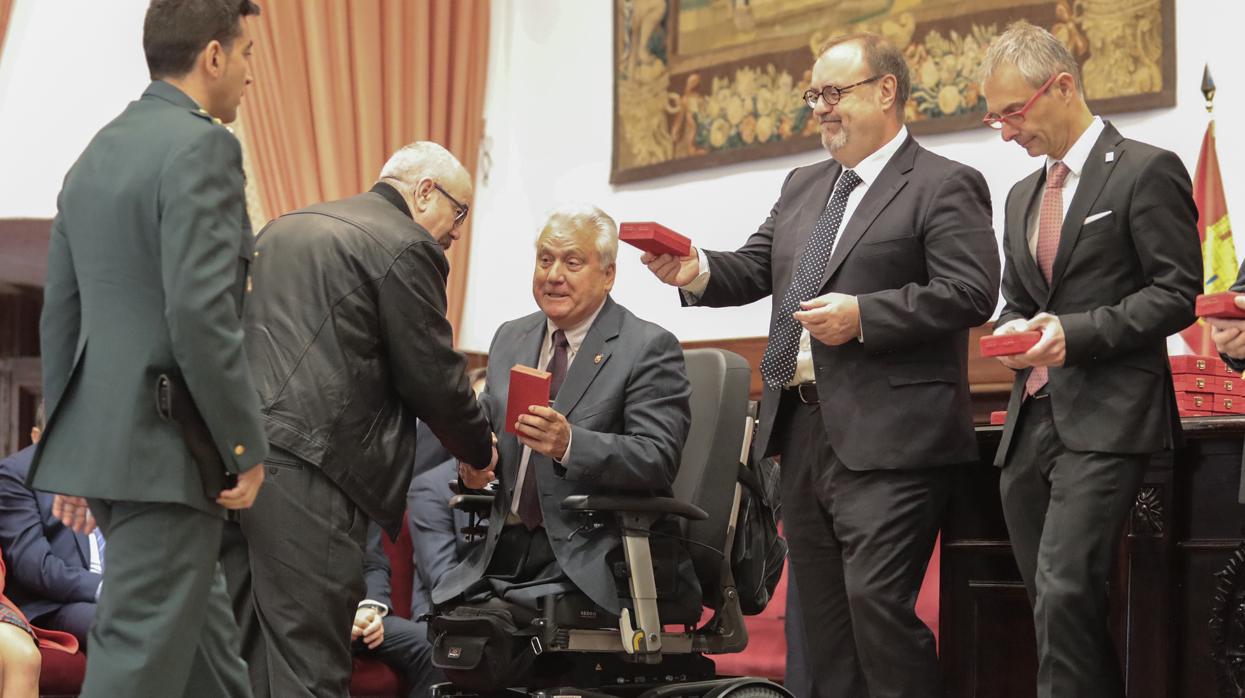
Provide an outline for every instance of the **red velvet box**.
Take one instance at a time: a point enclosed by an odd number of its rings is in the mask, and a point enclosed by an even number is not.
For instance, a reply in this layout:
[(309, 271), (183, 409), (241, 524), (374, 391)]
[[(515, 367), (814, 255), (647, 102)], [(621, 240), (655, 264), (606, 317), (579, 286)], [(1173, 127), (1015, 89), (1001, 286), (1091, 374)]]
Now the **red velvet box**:
[(1035, 345), (1041, 339), (1041, 331), (1030, 331), (1003, 335), (990, 335), (981, 337), (979, 343), (980, 357), (993, 357), (1023, 354)]
[(1245, 318), (1245, 310), (1236, 306), (1234, 300), (1240, 293), (1228, 291), (1219, 293), (1198, 295), (1195, 302), (1195, 311), (1198, 317), (1209, 318)]
[(1229, 370), (1225, 364), (1218, 356), (1180, 355), (1178, 356), (1170, 356), (1169, 360), (1173, 374), (1177, 375), (1186, 374), (1202, 374), (1237, 375)]
[(1207, 411), (1212, 409), (1215, 402), (1213, 393), (1197, 392), (1177, 391), (1176, 395), (1178, 410), (1183, 416), (1188, 411)]
[(691, 249), (691, 244), (689, 239), (655, 222), (625, 222), (620, 225), (619, 239), (640, 249), (655, 255), (668, 254), (679, 258), (689, 256)]
[(529, 407), (533, 405), (548, 406), (552, 373), (517, 364), (511, 368), (508, 392), (505, 430), (515, 434), (514, 425), (520, 415), (529, 414)]
[(1245, 383), (1239, 378), (1228, 377), (1215, 374), (1178, 374), (1173, 376), (1173, 388), (1178, 391), (1209, 392), (1219, 395), (1235, 396), (1245, 396)]
[(1214, 389), (1223, 378), (1220, 376), (1212, 374), (1178, 374), (1173, 376), (1173, 387), (1178, 392), (1195, 392), (1208, 393), (1221, 392)]
[(1245, 399), (1240, 396), (1226, 395), (1217, 395), (1213, 395), (1212, 411), (1218, 414), (1230, 414), (1234, 415), (1245, 414)]
[(990, 414), (989, 420), (990, 425), (1003, 425), (1006, 421), (1007, 413), (1006, 409), (1001, 411), (992, 411)]

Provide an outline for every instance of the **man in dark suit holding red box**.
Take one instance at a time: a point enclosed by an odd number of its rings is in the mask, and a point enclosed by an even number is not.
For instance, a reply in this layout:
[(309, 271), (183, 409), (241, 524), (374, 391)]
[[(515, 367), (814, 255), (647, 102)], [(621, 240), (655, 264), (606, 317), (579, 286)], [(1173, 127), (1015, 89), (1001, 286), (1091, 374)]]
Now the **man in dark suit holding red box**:
[(989, 109), (985, 122), (1033, 156), (1045, 156), (1044, 166), (1015, 185), (1008, 196), (1004, 231), (1005, 265), (1002, 286), (1005, 305), (996, 325), (996, 334), (1040, 329), (1043, 338), (1026, 353), (999, 359), (1017, 372), (996, 465), (1002, 467), (1000, 485), (1003, 508), (1017, 563), (1032, 602), (1039, 650), (1038, 694), (1041, 698), (1089, 696), (1107, 698), (1123, 696), (1122, 677), (1108, 630), (1107, 579), (1124, 521), (1140, 487), (1151, 454), (1174, 446), (1180, 429), (1164, 339), (1193, 322), (1193, 302), (1201, 286), (1201, 260), (1189, 176), (1175, 154), (1126, 138), (1089, 112), (1077, 64), (1068, 50), (1046, 30), (1018, 21), (996, 40), (985, 57), (982, 85)]
[[(577, 533), (583, 519), (560, 509), (561, 500), (570, 495), (611, 494), (626, 491), (669, 497), (690, 425), (689, 386), (680, 345), (671, 332), (636, 317), (608, 297), (614, 281), (618, 236), (613, 219), (595, 207), (568, 206), (553, 212), (539, 236), (532, 290), (540, 311), (501, 325), (490, 347), (486, 388), (480, 397), (498, 439), (498, 487), (484, 544), (442, 578), (431, 597), (440, 606), (461, 599), (471, 603), (497, 597), (534, 608), (542, 596), (579, 589), (607, 612), (618, 614), (628, 593), (627, 581), (616, 576), (614, 563), (622, 559), (620, 537)], [(688, 556), (669, 537), (654, 536), (652, 545), (672, 545), (677, 571), (658, 580), (658, 594), (698, 615), (701, 592)], [(512, 368), (517, 364), (550, 372), (549, 392), (511, 424), (507, 417)], [(492, 476), (460, 467), (464, 484), (480, 489)], [(655, 551), (653, 559), (670, 559)]]
[[(1238, 374), (1245, 370), (1245, 319), (1238, 319), (1231, 317), (1209, 317), (1205, 319), (1212, 329), (1211, 338), (1224, 361), (1232, 371)], [(1243, 264), (1231, 289), (1238, 294), (1233, 300), (1234, 305), (1240, 312), (1245, 312), (1245, 286), (1245, 264)], [(1245, 460), (1243, 460), (1238, 496), (1238, 501), (1245, 504)]]
[(772, 295), (771, 330), (761, 369), (765, 384), (755, 448), (758, 455), (781, 453), (783, 514), (793, 574), (799, 590), (815, 698), (930, 697), (942, 695), (934, 637), (915, 615), (915, 601), (941, 520), (956, 465), (977, 460), (966, 371), (968, 329), (987, 320), (996, 305), (999, 267), (986, 184), (977, 171), (924, 150), (906, 131), (902, 119), (911, 81), (903, 54), (876, 35), (859, 35), (832, 42), (815, 62), (808, 100), (833, 160), (791, 171), (767, 221), (735, 252), (694, 251), (682, 258), (647, 255), (641, 258), (662, 281), (682, 288), (684, 303), (735, 307)]

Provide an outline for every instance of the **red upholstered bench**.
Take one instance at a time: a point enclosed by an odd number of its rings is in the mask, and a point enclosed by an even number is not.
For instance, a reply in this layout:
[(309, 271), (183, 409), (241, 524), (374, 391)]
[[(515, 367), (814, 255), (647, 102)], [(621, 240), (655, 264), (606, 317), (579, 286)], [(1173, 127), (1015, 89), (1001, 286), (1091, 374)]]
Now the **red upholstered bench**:
[(80, 692), (86, 669), (86, 656), (80, 652), (71, 655), (57, 650), (41, 649), (42, 661), (39, 685), (39, 690), (41, 698), (65, 698), (77, 696)]
[[(404, 524), (396, 542), (390, 540), (387, 535), (382, 537), (391, 565), (391, 613), (404, 617), (409, 617), (414, 572), (412, 543), (404, 514)], [(378, 660), (355, 657), (353, 663), (353, 673), (349, 693), (356, 698), (399, 698), (406, 695), (406, 689), (400, 676), (389, 667)]]

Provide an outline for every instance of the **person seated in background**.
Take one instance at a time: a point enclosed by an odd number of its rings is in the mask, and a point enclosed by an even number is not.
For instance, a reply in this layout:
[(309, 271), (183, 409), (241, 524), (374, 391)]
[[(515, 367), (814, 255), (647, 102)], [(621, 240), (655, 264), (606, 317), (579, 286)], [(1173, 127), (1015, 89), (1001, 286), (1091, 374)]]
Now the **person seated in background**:
[(61, 651), (72, 654), (79, 649), (78, 639), (67, 633), (33, 627), (25, 616), (5, 594), (5, 584), (7, 572), (3, 559), (3, 552), (0, 548), (0, 698), (36, 698), (39, 694), (39, 680), (42, 663), (42, 654), (39, 648)]
[[(418, 423), (415, 476), (408, 491), (408, 521), (412, 538), (414, 571), (410, 619), (391, 614), (391, 566), (382, 541), (383, 531), (373, 522), (369, 528), (364, 570), (367, 597), (359, 603), (351, 633), (355, 655), (378, 659), (405, 677), (409, 697), (427, 696), (433, 684), (444, 681), (442, 673), (431, 665), (426, 625), (422, 618), (431, 611), (429, 591), (435, 581), (460, 561), (476, 542), (468, 540), (460, 534), (467, 525), (467, 514), (449, 508), (449, 483), (458, 477), (457, 462), (422, 421)], [(484, 369), (468, 371), (468, 378), (477, 395), (483, 389)]]
[(33, 629), (18, 609), (4, 594), (6, 571), (2, 558), (0, 561), (0, 698), (34, 698), (38, 696), (38, 687), (42, 658)]
[(42, 627), (71, 633), (85, 650), (87, 634), (95, 615), (102, 580), (104, 540), (98, 528), (86, 536), (66, 527), (52, 511), (54, 494), (32, 491), (26, 484), (32, 458), (43, 427), (43, 406), (40, 402), (31, 434), (32, 445), (0, 461), (0, 548), (4, 550), (3, 558), (11, 572), (8, 579), (8, 595), (25, 616)]
[[(622, 561), (621, 537), (608, 531), (576, 533), (581, 521), (559, 507), (565, 496), (624, 492), (669, 497), (690, 425), (689, 388), (680, 344), (671, 332), (638, 318), (610, 298), (616, 272), (617, 226), (609, 216), (593, 206), (564, 206), (551, 214), (537, 238), (533, 290), (539, 312), (502, 324), (492, 342), (485, 390), (481, 398), (498, 441), (498, 485), (485, 542), (438, 582), (431, 597), (438, 607), (500, 599), (536, 610), (542, 597), (579, 590), (607, 612), (618, 615), (629, 597), (627, 582), (616, 577), (614, 563)], [(510, 368), (519, 363), (551, 372), (550, 405), (533, 405), (513, 424), (506, 423)], [(657, 536), (653, 545), (672, 544), (675, 571), (658, 581), (658, 595), (677, 604), (700, 604), (700, 588), (685, 549), (667, 537)], [(478, 489), (491, 481), (491, 473), (459, 469), (465, 485)]]
[(391, 565), (383, 544), (383, 529), (373, 521), (368, 528), (364, 572), (367, 594), (365, 599), (359, 602), (351, 632), (354, 653), (358, 656), (372, 657), (385, 663), (404, 677), (409, 698), (428, 695), (432, 685), (442, 679), (431, 663), (426, 624), (414, 610), (409, 619), (391, 613)]

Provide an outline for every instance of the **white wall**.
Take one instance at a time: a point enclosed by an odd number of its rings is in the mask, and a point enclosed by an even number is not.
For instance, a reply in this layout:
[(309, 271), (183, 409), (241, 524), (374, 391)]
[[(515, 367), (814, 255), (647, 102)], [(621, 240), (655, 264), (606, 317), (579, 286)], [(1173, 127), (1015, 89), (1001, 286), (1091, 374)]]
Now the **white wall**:
[(55, 198), (64, 176), (96, 131), (118, 114), (128, 102), (138, 98), (149, 80), (141, 46), (142, 22), (149, 0), (16, 0), (0, 62), (0, 218), (51, 218), (56, 212)]
[[(467, 306), (459, 344), (468, 349), (485, 350), (499, 323), (536, 309), (529, 290), (534, 238), (547, 210), (561, 200), (583, 200), (599, 205), (618, 220), (658, 220), (692, 238), (694, 243), (712, 249), (733, 249), (755, 230), (775, 200), (787, 170), (825, 158), (820, 151), (673, 176), (631, 185), (609, 186), (612, 120), (612, 0), (494, 0), (486, 115), (492, 165), (487, 182), (478, 181), (473, 213), (474, 233)], [(1203, 63), (1210, 62), (1219, 89), (1216, 101), (1218, 149), (1230, 211), (1245, 217), (1245, 81), (1239, 68), (1239, 29), (1245, 16), (1245, 3), (1210, 0), (1177, 0), (1177, 107), (1109, 117), (1125, 135), (1176, 151), (1192, 173), (1207, 119), (1199, 89)], [(684, 340), (763, 335), (767, 328), (768, 306), (761, 302), (740, 310), (681, 309), (674, 292), (658, 283), (638, 262), (639, 252), (623, 245), (614, 297), (637, 314), (667, 326)], [(987, 177), (996, 206), (996, 229), (1001, 229), (1001, 204), (1010, 185), (1039, 165), (1014, 144), (999, 143), (997, 133), (985, 129), (921, 138), (923, 146), (978, 168)], [(1245, 222), (1236, 233), (1237, 248), (1245, 251)]]

